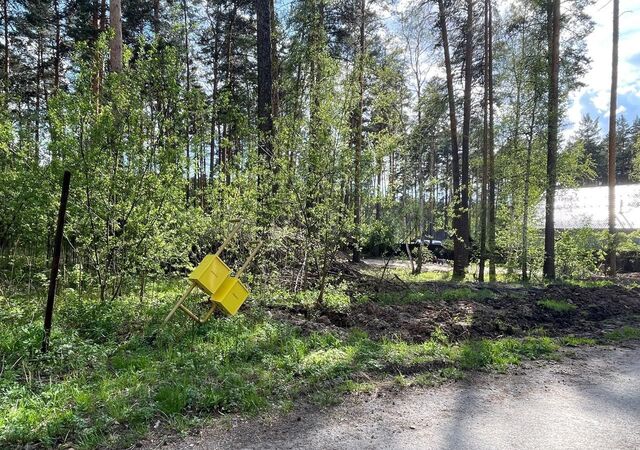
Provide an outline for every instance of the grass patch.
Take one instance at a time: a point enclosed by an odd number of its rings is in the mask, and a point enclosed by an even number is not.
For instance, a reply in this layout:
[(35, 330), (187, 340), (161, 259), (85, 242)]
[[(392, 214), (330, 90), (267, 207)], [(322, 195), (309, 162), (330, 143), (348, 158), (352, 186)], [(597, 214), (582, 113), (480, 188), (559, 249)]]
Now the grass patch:
[(448, 271), (426, 271), (419, 274), (414, 274), (408, 269), (396, 269), (392, 271), (392, 274), (396, 274), (405, 281), (412, 282), (419, 282), (442, 281), (450, 281), (451, 277), (451, 272), (447, 270)]
[(612, 331), (605, 334), (605, 339), (611, 341), (615, 342), (619, 342), (627, 340), (640, 339), (640, 328), (633, 327), (629, 326), (625, 326), (617, 330)]
[(608, 279), (596, 280), (585, 280), (573, 279), (563, 280), (564, 284), (585, 288), (598, 288), (614, 286), (617, 284), (613, 281)]
[(351, 302), (349, 295), (345, 291), (347, 286), (341, 285), (335, 286), (328, 283), (323, 293), (322, 306), (318, 301), (320, 295), (320, 291), (316, 289), (303, 290), (295, 293), (280, 289), (267, 291), (256, 294), (261, 304), (266, 306), (273, 305), (292, 307), (297, 306), (303, 306), (307, 308), (312, 308), (320, 306), (330, 310), (343, 311), (349, 309)]
[(573, 311), (577, 309), (575, 305), (564, 300), (544, 299), (537, 302), (538, 305), (544, 308), (557, 313), (561, 313), (565, 314)]
[(446, 301), (472, 300), (479, 301), (494, 298), (495, 294), (490, 289), (474, 289), (467, 287), (458, 287), (456, 288), (451, 288), (438, 292), (425, 290), (417, 291), (411, 291), (407, 290), (399, 292), (380, 293), (374, 297), (378, 303), (390, 305), (395, 304), (412, 303), (426, 301), (437, 301), (441, 300)]
[(560, 344), (568, 347), (591, 346), (596, 345), (597, 343), (596, 339), (581, 337), (570, 336), (566, 336), (559, 339)]

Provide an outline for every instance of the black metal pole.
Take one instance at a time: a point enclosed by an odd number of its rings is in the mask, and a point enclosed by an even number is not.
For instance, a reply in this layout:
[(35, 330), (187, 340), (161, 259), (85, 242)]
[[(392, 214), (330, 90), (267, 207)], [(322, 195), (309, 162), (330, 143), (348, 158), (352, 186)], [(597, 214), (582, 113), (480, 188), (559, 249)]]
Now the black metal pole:
[(71, 173), (68, 171), (64, 172), (60, 205), (58, 214), (51, 271), (44, 322), (44, 334), (42, 344), (42, 352), (45, 353), (48, 351), (51, 328), (56, 287), (62, 243), (65, 218), (70, 182)]

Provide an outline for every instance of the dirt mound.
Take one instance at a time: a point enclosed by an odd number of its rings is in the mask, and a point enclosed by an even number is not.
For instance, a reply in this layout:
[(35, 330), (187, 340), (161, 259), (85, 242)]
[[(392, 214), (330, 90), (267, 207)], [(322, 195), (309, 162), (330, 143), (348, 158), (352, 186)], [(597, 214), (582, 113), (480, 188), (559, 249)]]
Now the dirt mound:
[[(433, 332), (439, 328), (452, 339), (459, 340), (470, 338), (509, 336), (521, 336), (538, 332), (553, 336), (559, 336), (571, 334), (578, 336), (596, 336), (625, 324), (637, 325), (640, 321), (640, 291), (617, 286), (589, 288), (559, 285), (546, 288), (493, 289), (495, 297), (479, 300), (463, 299), (455, 300), (445, 300), (433, 299), (397, 304), (384, 305), (372, 301), (353, 306), (348, 312), (325, 311), (316, 321), (338, 328), (350, 328), (355, 327), (365, 330), (374, 338), (397, 337), (413, 342), (420, 342), (430, 338)], [(556, 311), (538, 303), (544, 299), (554, 299), (574, 306), (567, 311)], [(418, 289), (436, 291), (443, 289), (441, 285), (425, 283)]]

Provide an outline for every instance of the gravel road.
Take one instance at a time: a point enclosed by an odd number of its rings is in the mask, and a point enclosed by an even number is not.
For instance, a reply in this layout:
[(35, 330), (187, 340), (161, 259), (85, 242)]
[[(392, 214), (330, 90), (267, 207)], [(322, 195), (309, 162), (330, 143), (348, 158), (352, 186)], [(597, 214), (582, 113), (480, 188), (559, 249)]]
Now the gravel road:
[(237, 418), (218, 423), (186, 438), (161, 437), (145, 443), (146, 448), (181, 449), (253, 448), (258, 449), (365, 449), (369, 448), (434, 449), (640, 449), (640, 343), (636, 342), (619, 347), (596, 347), (567, 350), (559, 361), (529, 362), (507, 374), (474, 374), (464, 380), (434, 388), (410, 388), (398, 391), (383, 389), (375, 393), (349, 397), (341, 406), (322, 408), (302, 404), (285, 416), (248, 420)]

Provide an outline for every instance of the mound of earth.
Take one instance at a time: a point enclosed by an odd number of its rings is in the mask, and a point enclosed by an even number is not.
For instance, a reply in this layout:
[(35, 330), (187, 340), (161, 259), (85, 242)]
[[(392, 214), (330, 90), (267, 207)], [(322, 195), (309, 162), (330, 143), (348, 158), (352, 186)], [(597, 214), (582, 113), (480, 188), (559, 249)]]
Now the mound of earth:
[[(640, 321), (640, 290), (618, 286), (596, 287), (582, 287), (563, 285), (552, 285), (546, 288), (511, 288), (491, 287), (494, 296), (484, 299), (439, 300), (437, 292), (452, 287), (442, 283), (424, 283), (411, 285), (414, 292), (429, 291), (433, 294), (426, 300), (395, 304), (382, 304), (371, 301), (354, 305), (346, 312), (324, 311), (318, 315), (301, 309), (281, 311), (282, 317), (309, 332), (329, 328), (337, 331), (356, 327), (367, 332), (372, 338), (397, 337), (410, 342), (421, 342), (430, 338), (433, 332), (439, 329), (453, 340), (462, 340), (472, 338), (491, 338), (507, 336), (519, 337), (534, 333), (543, 333), (549, 336), (560, 336), (571, 335), (587, 337), (596, 337), (624, 325), (638, 325)], [(574, 309), (563, 312), (552, 310), (538, 303), (544, 299), (559, 300), (574, 305)]]

